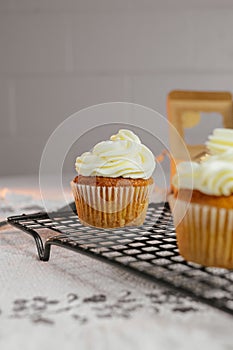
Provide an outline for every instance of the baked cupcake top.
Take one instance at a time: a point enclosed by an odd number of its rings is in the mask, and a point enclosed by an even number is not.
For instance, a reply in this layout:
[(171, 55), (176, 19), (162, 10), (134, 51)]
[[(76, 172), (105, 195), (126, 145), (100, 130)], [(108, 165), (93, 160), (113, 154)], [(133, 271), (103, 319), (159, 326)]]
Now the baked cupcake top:
[(119, 177), (137, 179), (148, 179), (151, 177), (156, 165), (154, 156), (150, 150), (146, 146), (142, 144), (138, 136), (129, 130), (121, 129), (116, 135), (112, 135), (109, 140), (101, 142), (95, 145), (92, 151), (83, 153), (81, 156), (77, 157), (75, 165), (78, 174), (84, 176), (98, 176), (115, 178)]
[(223, 152), (224, 152), (230, 148), (233, 148), (233, 129), (221, 128), (216, 128), (215, 130), (214, 128), (212, 135), (209, 136), (206, 145), (211, 154), (219, 154)]
[(210, 155), (200, 163), (192, 162), (184, 162), (180, 163), (177, 167), (177, 172), (173, 178), (173, 185), (178, 189), (182, 189), (197, 190), (203, 193), (208, 195), (221, 196), (228, 196), (233, 194), (233, 147), (219, 154), (215, 155)]

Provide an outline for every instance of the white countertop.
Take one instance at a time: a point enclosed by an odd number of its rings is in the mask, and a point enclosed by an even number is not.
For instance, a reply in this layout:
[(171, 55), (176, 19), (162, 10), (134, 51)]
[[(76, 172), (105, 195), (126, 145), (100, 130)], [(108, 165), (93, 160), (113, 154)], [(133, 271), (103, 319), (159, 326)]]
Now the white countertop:
[[(37, 258), (36, 250), (32, 238), (18, 230), (9, 227), (5, 230), (0, 231), (0, 243), (1, 247), (0, 256), (1, 271), (0, 278), (1, 282), (0, 297), (0, 348), (4, 350), (13, 349), (70, 349), (130, 349), (134, 350), (139, 349), (224, 349), (229, 350), (233, 348), (233, 338), (232, 334), (233, 318), (224, 313), (190, 299), (154, 283), (145, 280), (118, 268), (70, 251), (53, 247), (49, 262), (40, 262)], [(19, 213), (22, 208), (40, 205), (39, 198), (38, 183), (35, 177), (18, 177), (16, 178), (0, 178), (0, 189), (7, 199), (1, 199), (0, 217), (10, 214)], [(57, 190), (51, 188), (51, 206), (58, 207), (60, 203), (53, 194)]]

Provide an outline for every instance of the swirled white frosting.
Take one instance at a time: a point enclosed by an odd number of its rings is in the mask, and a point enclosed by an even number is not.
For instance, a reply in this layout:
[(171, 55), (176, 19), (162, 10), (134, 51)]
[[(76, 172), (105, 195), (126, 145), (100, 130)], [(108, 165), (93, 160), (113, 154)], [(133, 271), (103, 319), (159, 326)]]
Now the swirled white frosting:
[(155, 168), (155, 159), (151, 151), (146, 146), (142, 144), (139, 138), (131, 130), (120, 129), (116, 135), (111, 136), (109, 140), (101, 142), (94, 146), (92, 151), (83, 153), (81, 156), (76, 159), (75, 167), (78, 174), (85, 176), (121, 177), (128, 178), (141, 178), (146, 179), (150, 178)]
[(233, 147), (233, 129), (221, 128), (217, 128), (213, 130), (213, 134), (208, 137), (208, 142), (207, 140), (206, 145), (209, 150), (211, 154), (219, 154), (226, 151), (229, 147)]
[(210, 195), (222, 196), (221, 195), (227, 196), (233, 194), (233, 148), (218, 155), (213, 155), (208, 157), (201, 163), (190, 162), (186, 162), (180, 163), (177, 167), (177, 172), (173, 179), (173, 184), (176, 188), (191, 189), (195, 189), (201, 192)]

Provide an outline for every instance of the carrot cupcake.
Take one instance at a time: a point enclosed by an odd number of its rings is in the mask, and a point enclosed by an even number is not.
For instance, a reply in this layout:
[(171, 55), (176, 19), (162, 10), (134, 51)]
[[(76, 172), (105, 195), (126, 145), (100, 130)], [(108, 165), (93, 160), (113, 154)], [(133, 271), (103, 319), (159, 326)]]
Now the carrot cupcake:
[(149, 200), (149, 196), (153, 183), (152, 174), (155, 168), (155, 161), (152, 153), (140, 140), (132, 131), (122, 129), (115, 135), (111, 136), (110, 140), (101, 142), (94, 146), (92, 152), (86, 152), (76, 159), (76, 170), (78, 174), (71, 183), (73, 193), (79, 218), (83, 224), (98, 227), (109, 228), (140, 225), (144, 222)]
[(169, 200), (172, 209), (176, 230), (178, 246), (181, 255), (187, 260), (192, 261), (207, 266), (212, 266), (228, 268), (233, 268), (233, 148), (229, 148), (217, 154), (208, 156), (202, 163), (188, 162), (180, 163), (177, 168), (177, 173), (173, 179), (173, 183), (177, 190), (176, 194), (170, 196)]

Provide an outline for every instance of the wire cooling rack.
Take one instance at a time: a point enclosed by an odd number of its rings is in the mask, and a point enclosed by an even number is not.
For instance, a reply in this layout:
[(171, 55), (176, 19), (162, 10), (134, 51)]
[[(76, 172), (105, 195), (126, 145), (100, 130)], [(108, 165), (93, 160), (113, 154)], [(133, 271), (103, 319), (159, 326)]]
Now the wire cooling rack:
[[(49, 213), (40, 213), (29, 215), (14, 216), (7, 218), (10, 224), (26, 232), (34, 238), (40, 260), (49, 261), (51, 246), (54, 245), (73, 250), (121, 267), (147, 278), (154, 282), (161, 283), (233, 315), (233, 270), (206, 267), (190, 262), (186, 262), (179, 254), (176, 243), (176, 238), (169, 205), (165, 204), (151, 204), (148, 209), (145, 224), (139, 227), (128, 227), (116, 229), (101, 229), (84, 226), (79, 222), (76, 212), (68, 211)], [(46, 229), (52, 230), (53, 235), (43, 243), (41, 234)]]

